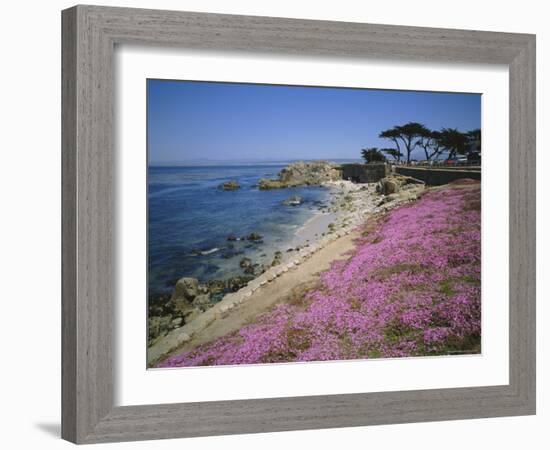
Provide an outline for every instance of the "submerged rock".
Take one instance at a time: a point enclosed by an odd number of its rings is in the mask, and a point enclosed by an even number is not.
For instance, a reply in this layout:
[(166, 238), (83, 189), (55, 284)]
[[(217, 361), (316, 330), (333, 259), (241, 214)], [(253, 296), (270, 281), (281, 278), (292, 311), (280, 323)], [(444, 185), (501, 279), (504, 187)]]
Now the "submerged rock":
[(239, 265), (242, 268), (246, 268), (252, 266), (252, 260), (249, 258), (245, 257), (240, 260)]
[(209, 291), (211, 295), (222, 293), (226, 288), (226, 284), (224, 281), (220, 280), (212, 280), (208, 282)]
[(224, 259), (230, 259), (236, 256), (240, 255), (244, 253), (242, 250), (236, 250), (230, 249), (222, 253), (221, 257)]
[(235, 180), (230, 180), (219, 185), (219, 188), (227, 191), (236, 190), (240, 188), (241, 187), (237, 181)]

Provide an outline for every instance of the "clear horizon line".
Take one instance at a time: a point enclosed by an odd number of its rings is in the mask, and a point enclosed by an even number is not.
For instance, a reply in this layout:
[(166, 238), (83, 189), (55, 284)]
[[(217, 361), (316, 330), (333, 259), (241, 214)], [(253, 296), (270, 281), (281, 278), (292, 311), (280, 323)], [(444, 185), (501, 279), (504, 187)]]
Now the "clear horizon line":
[(338, 157), (340, 158), (323, 157), (321, 158), (292, 158), (270, 159), (200, 159), (157, 161), (148, 161), (148, 165), (152, 166), (173, 165), (195, 165), (218, 164), (229, 164), (256, 163), (271, 164), (291, 162), (308, 161), (358, 161), (362, 158), (346, 158)]

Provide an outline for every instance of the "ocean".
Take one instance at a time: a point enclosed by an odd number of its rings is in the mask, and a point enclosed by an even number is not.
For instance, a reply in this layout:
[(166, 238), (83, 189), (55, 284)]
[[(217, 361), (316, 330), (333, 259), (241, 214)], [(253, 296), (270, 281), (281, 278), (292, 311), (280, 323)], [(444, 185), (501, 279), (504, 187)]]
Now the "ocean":
[[(259, 264), (270, 264), (276, 251), (284, 252), (303, 241), (295, 233), (305, 223), (319, 212), (329, 202), (330, 190), (323, 187), (302, 187), (263, 191), (259, 190), (257, 184), (260, 178), (276, 178), (279, 171), (288, 164), (278, 164), (171, 167), (150, 166), (148, 171), (148, 287), (150, 295), (170, 293), (176, 280), (184, 276), (197, 278), (202, 283), (217, 279), (226, 279), (244, 274), (239, 263), (244, 256)], [(232, 191), (225, 191), (219, 188), (220, 183), (236, 179), (242, 188)], [(302, 197), (304, 202), (298, 206), (284, 205), (283, 201), (295, 195)], [(255, 241), (241, 239), (251, 233), (258, 233), (262, 239)], [(240, 238), (229, 242), (228, 236)]]

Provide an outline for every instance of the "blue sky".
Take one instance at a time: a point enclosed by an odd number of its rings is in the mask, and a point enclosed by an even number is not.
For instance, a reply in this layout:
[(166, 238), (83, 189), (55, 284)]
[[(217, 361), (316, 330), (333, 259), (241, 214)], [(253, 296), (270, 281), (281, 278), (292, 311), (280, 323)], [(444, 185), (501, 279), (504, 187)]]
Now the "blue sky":
[[(476, 94), (444, 93), (266, 85), (156, 80), (148, 80), (148, 146), (149, 164), (157, 164), (233, 161), (316, 159), (360, 159), (360, 149), (368, 147), (392, 147), (391, 142), (379, 139), (378, 135), (382, 130), (411, 121), (420, 122), (432, 129), (448, 127), (466, 131), (481, 127), (481, 96)], [(415, 150), (413, 157), (421, 157), (420, 150)]]

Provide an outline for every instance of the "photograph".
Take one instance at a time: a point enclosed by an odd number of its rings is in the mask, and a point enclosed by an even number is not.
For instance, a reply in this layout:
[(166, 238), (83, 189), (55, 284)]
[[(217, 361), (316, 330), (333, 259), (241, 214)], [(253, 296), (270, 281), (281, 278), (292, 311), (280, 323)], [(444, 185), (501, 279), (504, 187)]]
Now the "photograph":
[(550, 419), (550, 390), (543, 370), (550, 368), (549, 298), (550, 241), (543, 231), (550, 228), (550, 177), (544, 177), (550, 96), (550, 29), (544, 3), (527, 0), (513, 9), (499, 2), (462, 2), (451, 10), (436, 2), (321, 2), (224, 0), (104, 1), (97, 4), (35, 1), (4, 3), (2, 94), (3, 119), (2, 242), (5, 311), (3, 325), (2, 449), (67, 450), (69, 445), (93, 445), (94, 450), (182, 449), (277, 450), (288, 448), (327, 450), (350, 443), (401, 450), (546, 449)]
[(147, 79), (147, 141), (148, 367), (159, 368), (481, 354), (481, 94), (451, 93)]

